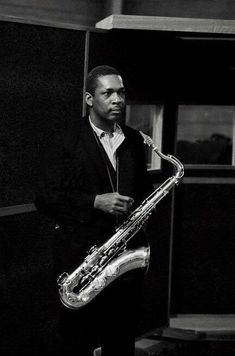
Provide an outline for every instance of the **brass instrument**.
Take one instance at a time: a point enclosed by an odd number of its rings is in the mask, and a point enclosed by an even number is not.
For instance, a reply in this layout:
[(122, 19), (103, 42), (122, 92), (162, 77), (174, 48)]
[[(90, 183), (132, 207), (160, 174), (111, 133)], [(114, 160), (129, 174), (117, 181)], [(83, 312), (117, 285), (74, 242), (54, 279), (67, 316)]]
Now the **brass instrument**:
[(149, 264), (150, 252), (149, 246), (136, 249), (127, 249), (127, 244), (143, 226), (150, 216), (158, 202), (177, 184), (184, 174), (184, 168), (182, 164), (178, 159), (171, 155), (163, 155), (153, 143), (152, 139), (140, 131), (145, 143), (150, 147), (162, 158), (173, 164), (175, 169), (175, 175), (169, 178), (162, 184), (133, 211), (126, 220), (115, 231), (112, 237), (109, 239), (100, 247), (94, 246), (90, 249), (89, 253), (80, 266), (70, 274), (65, 272), (58, 277), (59, 292), (61, 301), (65, 306), (71, 309), (78, 309), (87, 304), (106, 287), (120, 276), (128, 271), (139, 268), (148, 268)]

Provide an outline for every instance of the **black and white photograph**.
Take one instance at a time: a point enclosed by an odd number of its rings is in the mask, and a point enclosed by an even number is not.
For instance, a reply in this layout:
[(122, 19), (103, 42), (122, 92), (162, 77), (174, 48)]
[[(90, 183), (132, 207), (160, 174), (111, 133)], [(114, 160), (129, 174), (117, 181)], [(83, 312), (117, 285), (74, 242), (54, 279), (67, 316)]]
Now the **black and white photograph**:
[(235, 67), (235, 1), (228, 0), (0, 0), (0, 355), (6, 356), (235, 356)]

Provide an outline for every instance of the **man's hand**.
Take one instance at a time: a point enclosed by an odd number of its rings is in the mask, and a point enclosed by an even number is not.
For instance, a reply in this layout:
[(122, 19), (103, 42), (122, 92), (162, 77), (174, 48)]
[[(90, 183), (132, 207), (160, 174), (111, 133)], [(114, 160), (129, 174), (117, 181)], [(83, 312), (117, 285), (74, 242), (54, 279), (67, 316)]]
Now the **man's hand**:
[(129, 212), (134, 202), (134, 200), (130, 197), (122, 195), (116, 192), (112, 193), (107, 193), (99, 195), (96, 196), (94, 203), (94, 207), (108, 213), (116, 215), (121, 215)]

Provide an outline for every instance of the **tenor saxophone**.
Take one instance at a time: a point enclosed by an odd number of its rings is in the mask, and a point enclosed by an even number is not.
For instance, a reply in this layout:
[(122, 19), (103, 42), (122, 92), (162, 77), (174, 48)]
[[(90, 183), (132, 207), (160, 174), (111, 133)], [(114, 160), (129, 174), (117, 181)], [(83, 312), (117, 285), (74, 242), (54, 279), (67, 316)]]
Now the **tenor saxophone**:
[(161, 158), (168, 161), (174, 165), (174, 175), (170, 177), (147, 197), (128, 217), (115, 231), (113, 235), (101, 247), (93, 246), (84, 260), (70, 275), (66, 271), (60, 275), (57, 280), (61, 302), (67, 307), (71, 309), (79, 309), (86, 305), (106, 287), (120, 276), (129, 271), (140, 268), (148, 269), (150, 257), (150, 246), (143, 246), (136, 249), (128, 249), (127, 244), (144, 225), (152, 213), (158, 203), (180, 180), (184, 173), (184, 168), (181, 162), (175, 157), (171, 155), (165, 155), (155, 146), (151, 138), (140, 131), (145, 144), (152, 148)]

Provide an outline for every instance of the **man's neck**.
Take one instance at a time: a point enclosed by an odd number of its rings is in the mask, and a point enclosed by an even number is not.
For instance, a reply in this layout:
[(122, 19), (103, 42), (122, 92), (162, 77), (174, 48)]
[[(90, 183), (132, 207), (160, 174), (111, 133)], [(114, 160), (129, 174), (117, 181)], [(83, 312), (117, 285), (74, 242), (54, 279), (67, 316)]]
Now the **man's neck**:
[(91, 121), (93, 125), (102, 130), (106, 132), (113, 132), (116, 124), (115, 120), (114, 122), (110, 122), (104, 123), (96, 119), (90, 115), (90, 117), (89, 115)]

